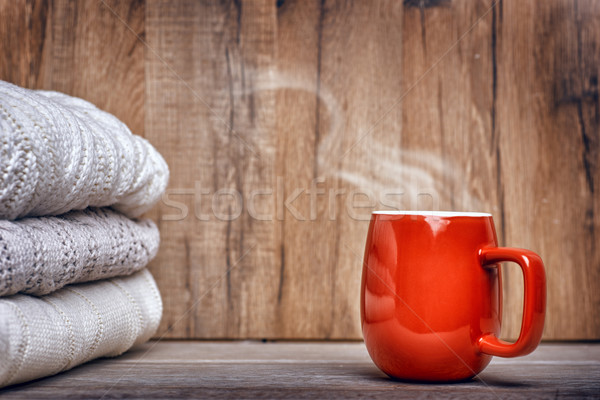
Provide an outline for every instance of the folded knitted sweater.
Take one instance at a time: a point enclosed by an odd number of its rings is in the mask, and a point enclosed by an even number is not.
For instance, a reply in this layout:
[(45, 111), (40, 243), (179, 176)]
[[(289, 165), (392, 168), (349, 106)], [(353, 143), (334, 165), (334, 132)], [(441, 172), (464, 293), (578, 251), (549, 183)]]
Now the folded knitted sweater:
[(145, 139), (134, 135), (121, 121), (86, 101), (55, 92), (28, 90), (0, 80), (0, 219), (14, 219), (27, 216), (58, 215), (74, 209), (83, 209), (89, 206), (111, 206), (130, 217), (136, 217), (149, 210), (160, 197), (168, 182), (168, 168), (163, 158)]
[(128, 277), (67, 286), (56, 292), (39, 298), (20, 294), (0, 299), (0, 387), (55, 374), (98, 357), (119, 355), (135, 345), (147, 341), (157, 329), (162, 313), (162, 303), (154, 280), (146, 269)]
[(26, 218), (15, 221), (0, 220), (0, 296), (12, 295), (18, 292), (41, 295), (55, 291), (67, 284), (102, 279), (122, 275), (129, 275), (145, 267), (156, 254), (159, 246), (159, 232), (155, 224), (150, 220), (132, 220), (113, 210), (106, 208), (91, 208), (81, 211), (73, 211), (57, 217), (46, 217)]

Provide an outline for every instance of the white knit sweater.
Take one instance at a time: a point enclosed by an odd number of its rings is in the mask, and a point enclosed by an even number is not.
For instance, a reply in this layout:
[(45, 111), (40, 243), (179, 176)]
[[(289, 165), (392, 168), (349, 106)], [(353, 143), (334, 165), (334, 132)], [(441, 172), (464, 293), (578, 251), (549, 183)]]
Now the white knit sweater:
[(145, 267), (156, 254), (159, 246), (159, 233), (155, 224), (150, 220), (132, 220), (115, 211), (105, 208), (92, 208), (81, 211), (73, 211), (57, 217), (32, 217), (14, 221), (0, 220), (0, 296), (12, 295), (18, 292), (41, 295), (55, 291), (67, 284), (101, 279), (123, 275), (129, 275)]
[(58, 291), (40, 298), (26, 295), (17, 295), (0, 298), (0, 387), (55, 374), (98, 357), (119, 355), (133, 346), (149, 339), (157, 329), (162, 312), (162, 303), (155, 283), (148, 270), (143, 270), (131, 276), (75, 285), (69, 285)]
[(55, 92), (27, 90), (0, 80), (0, 219), (14, 219), (26, 216), (57, 215), (76, 209), (83, 209), (89, 206), (111, 206), (130, 217), (136, 217), (149, 210), (160, 197), (168, 182), (168, 168), (163, 158), (145, 139), (135, 135), (118, 119), (83, 100)]

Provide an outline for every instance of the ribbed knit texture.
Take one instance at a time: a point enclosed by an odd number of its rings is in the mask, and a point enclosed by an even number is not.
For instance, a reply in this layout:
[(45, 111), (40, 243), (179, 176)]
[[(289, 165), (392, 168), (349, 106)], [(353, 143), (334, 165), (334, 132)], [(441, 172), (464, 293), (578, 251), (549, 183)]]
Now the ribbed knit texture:
[(157, 329), (162, 311), (162, 304), (155, 282), (147, 269), (128, 277), (67, 286), (58, 291), (40, 298), (20, 294), (0, 299), (0, 387), (55, 374), (101, 356), (115, 356), (121, 354), (133, 346), (149, 339)]
[(89, 281), (130, 274), (145, 267), (156, 254), (159, 246), (159, 233), (155, 224), (150, 220), (132, 220), (115, 211), (105, 208), (92, 208), (81, 211), (73, 211), (57, 217), (45, 217), (27, 218), (14, 221), (0, 220), (0, 296), (12, 295), (18, 292), (41, 295), (53, 292), (67, 284)]
[(37, 91), (21, 88), (0, 80), (0, 219), (14, 219), (27, 216), (56, 215), (91, 206), (111, 206), (130, 217), (137, 217), (151, 208), (160, 197), (168, 182), (168, 168), (163, 158), (145, 139), (132, 134), (124, 123), (86, 101), (55, 92)]
[(163, 193), (168, 181), (168, 167), (158, 152), (144, 139), (135, 135), (118, 119), (83, 100), (54, 92), (28, 90), (0, 80), (0, 297), (0, 323), (0, 387), (55, 374), (98, 357), (119, 355), (135, 345), (147, 341), (157, 329), (162, 313), (162, 302), (155, 282), (145, 267), (158, 251), (159, 230), (152, 221), (135, 219), (152, 207)]

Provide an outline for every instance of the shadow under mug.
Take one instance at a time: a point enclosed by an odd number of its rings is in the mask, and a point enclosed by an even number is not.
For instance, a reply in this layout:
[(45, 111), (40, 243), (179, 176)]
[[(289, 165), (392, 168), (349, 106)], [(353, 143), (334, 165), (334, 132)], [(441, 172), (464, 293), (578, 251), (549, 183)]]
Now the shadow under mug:
[[(541, 258), (531, 251), (498, 246), (492, 215), (483, 213), (376, 211), (372, 215), (366, 243), (361, 286), (361, 322), (365, 344), (374, 363), (385, 373), (396, 378), (421, 381), (455, 381), (473, 377), (485, 368), (493, 356), (512, 357), (528, 354), (536, 348), (541, 338), (544, 323), (546, 300), (546, 284), (544, 268)], [(519, 264), (524, 276), (524, 305), (522, 326), (519, 338), (514, 344), (497, 339), (500, 333), (502, 305), (501, 274), (498, 262), (509, 261)]]

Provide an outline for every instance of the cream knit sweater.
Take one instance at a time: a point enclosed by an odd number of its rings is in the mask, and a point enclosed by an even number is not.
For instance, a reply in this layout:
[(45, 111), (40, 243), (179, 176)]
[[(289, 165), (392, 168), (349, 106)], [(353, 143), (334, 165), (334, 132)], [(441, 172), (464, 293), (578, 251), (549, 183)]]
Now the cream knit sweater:
[(162, 311), (162, 303), (155, 283), (149, 272), (145, 269), (129, 277), (119, 278), (68, 286), (58, 291), (40, 298), (24, 295), (17, 295), (0, 298), (0, 387), (23, 382), (63, 371), (98, 357), (119, 355), (135, 345), (147, 341), (157, 329)]
[(0, 323), (0, 387), (51, 375), (101, 356), (115, 356), (150, 338), (157, 329), (162, 313), (161, 298), (153, 278), (144, 267), (156, 254), (159, 242), (158, 228), (150, 220), (133, 220), (152, 207), (164, 192), (168, 178), (168, 167), (158, 152), (144, 139), (134, 135), (118, 119), (83, 100), (54, 92), (28, 90), (0, 81), (0, 297)]
[(163, 158), (145, 139), (134, 135), (121, 121), (86, 101), (55, 92), (27, 90), (0, 80), (0, 219), (14, 219), (27, 216), (58, 215), (76, 209), (83, 209), (89, 206), (111, 206), (130, 217), (136, 217), (149, 210), (162, 194), (168, 181), (168, 168)]
[(123, 275), (129, 275), (145, 267), (156, 254), (159, 246), (159, 233), (155, 224), (150, 220), (132, 220), (115, 211), (105, 208), (92, 208), (81, 211), (73, 211), (57, 217), (32, 217), (14, 221), (0, 220), (0, 296), (12, 295), (18, 292), (39, 295), (50, 293), (68, 284), (103, 279)]

